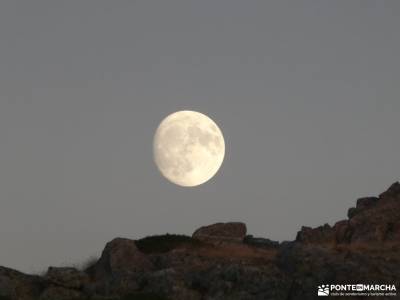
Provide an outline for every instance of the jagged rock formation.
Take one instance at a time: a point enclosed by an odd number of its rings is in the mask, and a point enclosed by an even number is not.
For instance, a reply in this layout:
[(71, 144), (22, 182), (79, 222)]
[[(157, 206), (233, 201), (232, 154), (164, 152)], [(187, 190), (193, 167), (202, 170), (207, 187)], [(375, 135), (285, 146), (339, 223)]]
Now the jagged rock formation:
[(384, 193), (377, 197), (373, 197), (361, 198), (357, 200), (357, 204), (355, 208), (350, 208), (348, 212), (349, 220), (343, 220), (338, 222), (332, 227), (327, 224), (314, 229), (307, 227), (303, 227), (297, 235), (296, 241), (308, 244), (308, 243), (323, 244), (327, 243), (336, 244), (351, 244), (359, 242), (365, 242), (371, 244), (400, 240), (400, 185), (397, 181)]
[(360, 198), (355, 207), (349, 209), (348, 219), (340, 221), (332, 226), (326, 224), (316, 228), (302, 227), (298, 233), (295, 241), (279, 243), (266, 239), (246, 235), (246, 226), (242, 223), (220, 223), (200, 228), (190, 237), (171, 235), (149, 237), (136, 241), (127, 239), (117, 238), (107, 244), (100, 259), (92, 266), (82, 272), (72, 268), (50, 268), (45, 276), (31, 276), (0, 266), (0, 299), (36, 300), (111, 299), (116, 299), (128, 295), (131, 300), (159, 299), (182, 300), (219, 300), (316, 299), (317, 285), (324, 284), (374, 283), (393, 284), (400, 290), (400, 184), (396, 183), (378, 197)]

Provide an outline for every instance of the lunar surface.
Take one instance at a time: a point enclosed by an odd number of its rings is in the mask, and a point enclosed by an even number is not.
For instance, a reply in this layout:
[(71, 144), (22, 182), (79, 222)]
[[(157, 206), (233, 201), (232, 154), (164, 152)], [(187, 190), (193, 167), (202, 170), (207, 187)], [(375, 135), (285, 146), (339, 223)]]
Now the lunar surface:
[(200, 185), (213, 177), (219, 169), (223, 161), (225, 153), (225, 142), (221, 131), (215, 122), (205, 115), (194, 111), (178, 111), (166, 117), (159, 126), (155, 134), (153, 147), (154, 155), (154, 160), (158, 168), (162, 175), (172, 182), (178, 185), (187, 187)]

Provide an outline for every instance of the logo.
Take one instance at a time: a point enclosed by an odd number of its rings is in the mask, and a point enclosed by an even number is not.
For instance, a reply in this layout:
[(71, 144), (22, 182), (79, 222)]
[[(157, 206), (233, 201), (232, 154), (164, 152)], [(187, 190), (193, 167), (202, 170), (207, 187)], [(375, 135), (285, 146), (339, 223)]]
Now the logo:
[(318, 287), (318, 296), (329, 296), (330, 291), (329, 286), (330, 285), (321, 285), (319, 286)]
[(396, 286), (392, 284), (329, 284), (323, 284), (318, 286), (317, 293), (318, 296), (370, 296), (377, 297), (381, 296), (385, 297), (392, 296), (397, 296)]

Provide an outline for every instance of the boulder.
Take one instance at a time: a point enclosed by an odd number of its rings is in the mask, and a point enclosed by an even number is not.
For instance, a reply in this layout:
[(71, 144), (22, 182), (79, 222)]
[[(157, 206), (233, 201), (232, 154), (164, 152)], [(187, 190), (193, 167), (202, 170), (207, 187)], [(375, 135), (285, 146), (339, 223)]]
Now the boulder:
[(83, 287), (88, 281), (88, 275), (80, 271), (75, 268), (67, 267), (49, 267), (45, 277), (48, 281), (55, 285), (67, 288), (74, 289), (79, 289)]
[(218, 223), (211, 225), (202, 227), (198, 229), (193, 233), (192, 237), (201, 241), (207, 242), (215, 244), (228, 243), (242, 243), (244, 238), (246, 235), (247, 229), (245, 224), (240, 222), (230, 222), (228, 223)]
[(106, 244), (106, 245), (98, 262), (88, 269), (89, 273), (96, 273), (97, 275), (104, 274), (117, 275), (115, 274), (138, 272), (151, 269), (151, 264), (146, 255), (139, 251), (134, 240), (122, 238), (117, 238)]
[(378, 202), (379, 198), (375, 197), (365, 197), (363, 198), (359, 198), (356, 203), (356, 208), (362, 210), (368, 209), (374, 207)]
[(349, 224), (348, 220), (341, 220), (343, 221), (339, 221), (333, 226), (333, 230), (335, 234), (335, 243), (340, 244), (346, 243), (350, 243), (353, 233), (353, 229)]
[(300, 231), (298, 232), (296, 237), (296, 241), (299, 242), (307, 244), (313, 244), (317, 243), (320, 244), (333, 243), (335, 240), (335, 234), (334, 230), (329, 224), (325, 224), (325, 225), (314, 228), (309, 227), (305, 226), (302, 226)]
[(356, 203), (356, 207), (353, 207), (348, 210), (348, 218), (350, 219), (364, 211), (370, 209), (374, 207), (378, 204), (379, 198), (375, 197), (366, 197), (362, 198), (359, 198)]
[(332, 227), (328, 224), (314, 228), (306, 227), (303, 226), (296, 236), (296, 241), (305, 244), (335, 245), (338, 244), (350, 243), (353, 233), (353, 229), (350, 225), (348, 220), (339, 221)]
[(153, 266), (147, 256), (138, 250), (134, 240), (122, 238), (117, 238), (106, 244), (101, 256), (97, 263), (87, 269), (87, 272), (91, 278), (91, 283), (85, 288), (92, 293), (113, 294), (123, 294), (138, 290), (139, 281), (143, 274), (152, 270)]

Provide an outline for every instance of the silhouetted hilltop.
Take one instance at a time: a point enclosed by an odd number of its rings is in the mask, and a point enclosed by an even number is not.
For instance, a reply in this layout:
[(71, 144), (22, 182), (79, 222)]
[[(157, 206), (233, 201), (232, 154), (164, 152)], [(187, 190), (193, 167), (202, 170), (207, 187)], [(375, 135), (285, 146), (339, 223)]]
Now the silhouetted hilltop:
[(325, 284), (388, 284), (400, 289), (400, 184), (397, 182), (379, 196), (358, 199), (355, 207), (348, 209), (348, 219), (337, 222), (333, 227), (327, 224), (316, 228), (302, 227), (298, 233), (295, 241), (280, 243), (263, 238), (257, 238), (247, 234), (246, 225), (242, 223), (219, 223), (199, 228), (192, 237), (179, 235), (164, 235), (147, 237), (140, 240), (117, 238), (107, 243), (99, 259), (83, 271), (72, 268), (50, 267), (44, 276), (28, 275), (0, 266), (0, 299), (34, 300), (115, 299), (221, 300), (312, 299), (317, 298), (317, 287)]

